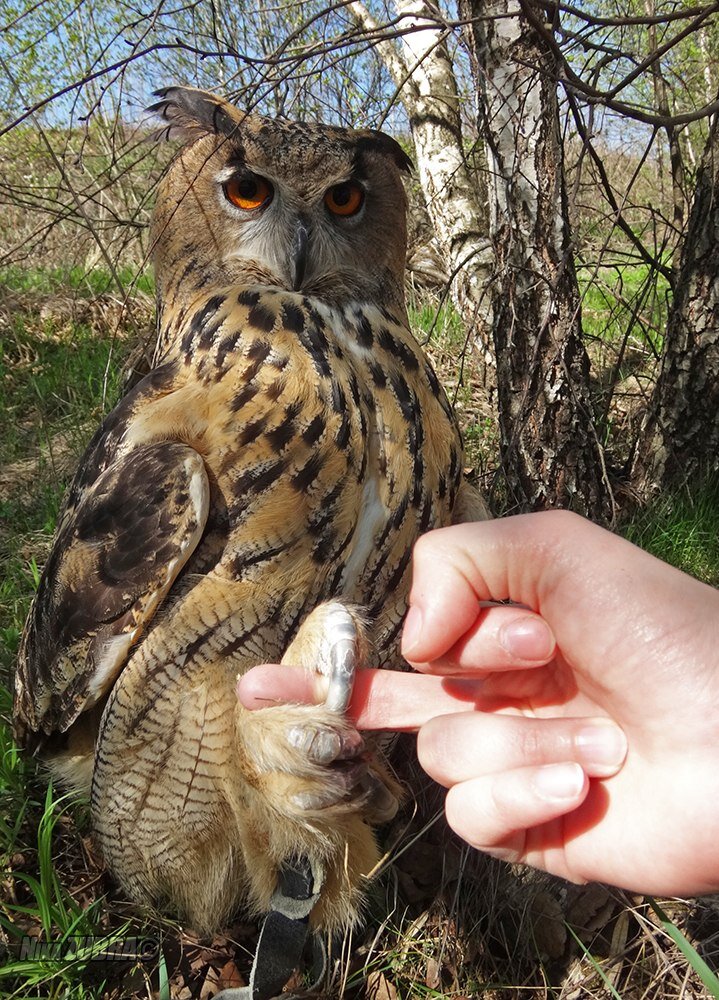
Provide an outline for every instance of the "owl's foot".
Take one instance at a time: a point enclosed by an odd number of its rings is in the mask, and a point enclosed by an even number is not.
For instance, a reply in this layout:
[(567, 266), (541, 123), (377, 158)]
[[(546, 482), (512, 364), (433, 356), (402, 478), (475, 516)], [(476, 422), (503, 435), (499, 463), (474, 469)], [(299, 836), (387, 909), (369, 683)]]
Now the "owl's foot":
[(364, 627), (360, 619), (337, 601), (318, 606), (306, 619), (282, 659), (283, 664), (298, 665), (316, 673), (326, 680), (327, 686), (324, 704), (327, 709), (343, 714), (347, 709), (353, 688), (356, 669), (362, 652)]
[(326, 684), (325, 700), (321, 705), (281, 705), (248, 713), (242, 724), (243, 740), (257, 770), (257, 783), (273, 808), (304, 821), (330, 818), (326, 814), (359, 813), (370, 823), (384, 822), (395, 814), (398, 802), (389, 778), (371, 756), (362, 737), (344, 714), (351, 697), (357, 663), (363, 647), (361, 620), (339, 603), (334, 602), (319, 606), (306, 620), (283, 658), (283, 663), (303, 666), (318, 674), (318, 682)]

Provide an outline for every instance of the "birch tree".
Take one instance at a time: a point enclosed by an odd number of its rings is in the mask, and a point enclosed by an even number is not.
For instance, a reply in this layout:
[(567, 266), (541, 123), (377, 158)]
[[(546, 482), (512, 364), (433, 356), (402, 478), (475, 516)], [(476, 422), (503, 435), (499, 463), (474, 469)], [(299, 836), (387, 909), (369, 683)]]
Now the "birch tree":
[(589, 388), (589, 360), (582, 341), (580, 305), (568, 216), (559, 122), (556, 63), (552, 53), (523, 10), (544, 18), (537, 4), (515, 0), (460, 0), (460, 14), (470, 22), (469, 35), (476, 61), (481, 130), (486, 143), (490, 169), (490, 232), (495, 260), (495, 278), (491, 286), (494, 348), (496, 352), (501, 461), (513, 505), (521, 510), (558, 506), (574, 509), (601, 521), (611, 516), (610, 490), (603, 469), (603, 456), (594, 421)]
[[(452, 280), (452, 297), (475, 341), (484, 348), (491, 343), (491, 302), (487, 289), (492, 266), (492, 255), (487, 233), (486, 187), (468, 162), (460, 112), (460, 97), (448, 43), (450, 33), (434, 0), (393, 0), (402, 30), (394, 40), (385, 37), (377, 46), (409, 119), (421, 186), (438, 245)], [(361, 0), (351, 0), (347, 8), (363, 31), (375, 33), (379, 25)]]
[(713, 119), (698, 174), (693, 202), (680, 256), (673, 302), (669, 317), (660, 372), (650, 404), (634, 462), (633, 483), (638, 495), (645, 495), (674, 481), (686, 479), (699, 470), (719, 470), (719, 114)]

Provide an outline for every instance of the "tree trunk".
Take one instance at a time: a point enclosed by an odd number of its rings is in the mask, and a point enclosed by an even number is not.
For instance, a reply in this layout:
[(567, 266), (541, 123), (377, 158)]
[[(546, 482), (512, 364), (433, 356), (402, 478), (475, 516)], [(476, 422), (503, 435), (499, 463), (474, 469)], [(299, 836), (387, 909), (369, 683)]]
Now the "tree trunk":
[(668, 321), (660, 373), (651, 399), (634, 460), (632, 480), (638, 495), (644, 497), (670, 484), (686, 480), (698, 471), (719, 470), (719, 116), (714, 117), (702, 159), (692, 206), (680, 256), (674, 297)]
[(490, 161), (490, 232), (495, 252), (495, 280), (492, 285), (493, 336), (496, 352), (501, 455), (512, 506), (520, 511), (555, 507), (570, 508), (604, 522), (614, 513), (589, 391), (589, 361), (581, 336), (580, 300), (573, 260), (559, 124), (556, 66), (550, 49), (541, 37), (545, 16), (538, 4), (524, 0), (460, 0), (460, 15), (471, 22), (469, 30), (480, 98), (480, 121)]
[[(678, 131), (673, 125), (667, 124), (664, 129), (667, 139), (671, 173), (673, 212), (673, 224), (679, 232), (683, 228), (685, 206), (684, 191), (684, 180), (685, 172)], [(672, 114), (666, 81), (663, 72), (660, 58), (657, 57), (658, 46), (656, 24), (652, 23), (648, 25), (649, 52), (656, 58), (652, 68), (653, 87), (657, 112), (670, 119)], [(645, 0), (645, 11), (648, 17), (654, 17), (656, 13), (656, 0)], [(662, 157), (659, 161), (660, 178), (662, 175)]]
[[(395, 0), (394, 9), (402, 18), (401, 29), (414, 28), (394, 42), (385, 39), (377, 47), (395, 84), (410, 121), (421, 185), (440, 251), (450, 276), (452, 298), (473, 341), (486, 350), (491, 343), (490, 299), (487, 290), (492, 270), (492, 257), (488, 234), (486, 187), (468, 163), (464, 146), (458, 90), (439, 9), (432, 0)], [(362, 2), (351, 0), (346, 9), (363, 29), (374, 32), (378, 26)]]

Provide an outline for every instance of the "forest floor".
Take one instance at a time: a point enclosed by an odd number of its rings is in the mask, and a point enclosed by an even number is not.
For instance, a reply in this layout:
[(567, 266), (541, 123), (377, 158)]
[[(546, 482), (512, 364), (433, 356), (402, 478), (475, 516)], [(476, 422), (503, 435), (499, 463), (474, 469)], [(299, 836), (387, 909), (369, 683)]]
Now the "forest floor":
[[(103, 277), (20, 272), (6, 275), (0, 294), (0, 560), (0, 973), (0, 997), (128, 1000), (145, 997), (209, 1000), (221, 988), (246, 983), (258, 928), (240, 920), (209, 942), (173, 922), (133, 907), (106, 876), (90, 836), (86, 807), (48, 787), (45, 773), (14, 747), (11, 734), (12, 676), (21, 630), (49, 545), (62, 496), (89, 436), (123, 390), (123, 371), (153, 330), (152, 301), (147, 287), (133, 295), (128, 310), (103, 287)], [(410, 737), (400, 738), (393, 763), (412, 794), (397, 818), (380, 833), (386, 854), (370, 895), (365, 925), (333, 948), (330, 982), (312, 992), (310, 973), (298, 974), (289, 991), (294, 995), (375, 998), (562, 998), (695, 998), (719, 995), (719, 901), (650, 900), (601, 886), (577, 887), (486, 859), (462, 845), (444, 826), (438, 792), (417, 770)], [(428, 302), (414, 309), (412, 318), (456, 405), (467, 443), (467, 469), (488, 489), (496, 468), (497, 440), (489, 397), (454, 316)], [(719, 485), (709, 482), (692, 492), (661, 498), (622, 528), (635, 542), (713, 584), (719, 584)], [(66, 943), (52, 955), (40, 955), (38, 942), (52, 940)]]

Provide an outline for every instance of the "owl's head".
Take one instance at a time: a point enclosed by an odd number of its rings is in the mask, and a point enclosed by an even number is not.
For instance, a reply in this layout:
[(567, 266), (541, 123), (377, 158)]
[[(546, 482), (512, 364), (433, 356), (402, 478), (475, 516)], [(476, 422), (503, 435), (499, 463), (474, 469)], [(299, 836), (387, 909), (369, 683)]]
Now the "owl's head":
[(403, 280), (406, 250), (406, 199), (400, 173), (411, 168), (410, 160), (396, 141), (380, 132), (274, 120), (247, 113), (210, 94), (194, 89), (173, 87), (158, 93), (162, 100), (149, 109), (166, 120), (165, 135), (186, 142), (160, 185), (153, 224), (154, 263), (160, 298), (166, 302), (195, 290), (239, 283), (270, 284), (312, 295), (334, 305), (362, 299), (404, 310)]

